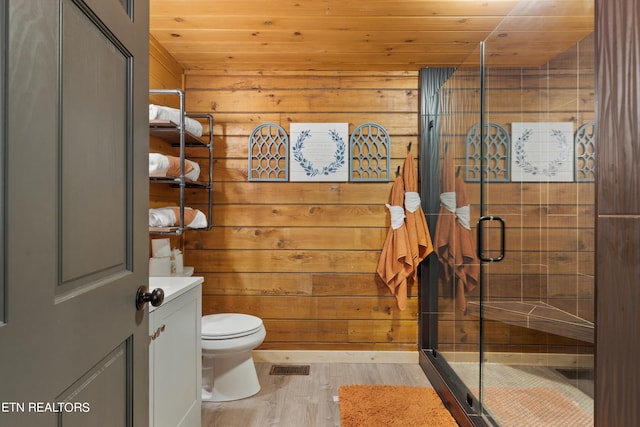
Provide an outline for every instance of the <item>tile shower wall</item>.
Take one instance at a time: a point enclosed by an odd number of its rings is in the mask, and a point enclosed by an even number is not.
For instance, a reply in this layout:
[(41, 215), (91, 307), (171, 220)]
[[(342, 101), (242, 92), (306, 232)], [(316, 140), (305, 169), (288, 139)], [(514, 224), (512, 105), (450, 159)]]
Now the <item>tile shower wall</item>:
[[(492, 183), (485, 201), (489, 204), (487, 212), (503, 217), (507, 223), (506, 240), (509, 256), (502, 262), (487, 265), (486, 298), (493, 300), (541, 301), (590, 321), (595, 321), (594, 306), (595, 182), (542, 183), (526, 182)], [(511, 122), (572, 122), (575, 130), (580, 126), (594, 120), (593, 36), (589, 36), (548, 63), (536, 68), (490, 68), (487, 73), (487, 92), (486, 121), (498, 123), (510, 130)], [(570, 338), (488, 320), (485, 325), (485, 349), (490, 352), (591, 353), (593, 347)], [(459, 71), (443, 86), (442, 96), (457, 98), (448, 104), (466, 112), (457, 116), (454, 126), (445, 126), (442, 138), (453, 146), (456, 166), (465, 167), (465, 136), (469, 128), (478, 121), (479, 112), (469, 114), (468, 107), (479, 105), (478, 93), (479, 77), (476, 70)], [(479, 326), (475, 319), (455, 312), (445, 298), (440, 298), (439, 345), (441, 351), (476, 351), (479, 341)], [(480, 184), (468, 182), (467, 192), (471, 199), (471, 218), (480, 218)], [(467, 299), (479, 299), (477, 288)], [(447, 288), (441, 285), (440, 295), (445, 294)], [(487, 246), (499, 247), (497, 240)]]
[[(491, 279), (486, 290), (488, 298), (520, 298), (524, 300), (539, 300), (590, 321), (594, 321), (594, 218), (595, 182), (547, 182), (524, 182), (504, 185), (493, 184), (487, 199), (490, 205), (487, 211), (502, 216), (513, 225), (507, 229), (507, 242), (509, 253), (515, 255), (514, 260), (488, 266)], [(594, 120), (594, 114), (593, 36), (589, 36), (548, 63), (538, 68), (504, 69), (489, 68), (487, 72), (487, 121), (510, 124), (514, 122), (571, 122), (575, 131), (581, 126)], [(509, 199), (518, 201), (519, 205), (503, 206)]]

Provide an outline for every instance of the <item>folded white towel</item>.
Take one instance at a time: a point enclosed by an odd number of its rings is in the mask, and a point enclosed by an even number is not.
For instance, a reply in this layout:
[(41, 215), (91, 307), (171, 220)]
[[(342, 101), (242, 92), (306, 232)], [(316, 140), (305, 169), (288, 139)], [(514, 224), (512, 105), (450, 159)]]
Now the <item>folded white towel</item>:
[(471, 230), (470, 223), (470, 207), (471, 206), (467, 205), (462, 207), (456, 208), (456, 211), (455, 211), (458, 222), (465, 228), (468, 230)]
[[(179, 176), (179, 158), (171, 156), (167, 156), (159, 153), (149, 153), (149, 177), (175, 177)], [(185, 178), (186, 178), (192, 181), (197, 181), (200, 174), (200, 168), (199, 164), (191, 160), (185, 159)]]
[(443, 206), (448, 210), (453, 213), (456, 209), (456, 196), (455, 192), (445, 192), (440, 194), (440, 199), (442, 207)]
[(419, 194), (416, 192), (405, 192), (405, 199), (404, 201), (406, 210), (413, 213), (417, 211), (417, 209), (421, 206), (421, 202)]
[(394, 206), (387, 204), (384, 205), (389, 209), (391, 218), (391, 227), (395, 230), (400, 228), (404, 224), (405, 214), (404, 208), (401, 206)]
[[(152, 104), (149, 104), (149, 120), (168, 120), (180, 125), (180, 111), (181, 110), (165, 106), (160, 106)], [(198, 137), (202, 136), (203, 131), (201, 122), (185, 116), (185, 129), (194, 135)]]

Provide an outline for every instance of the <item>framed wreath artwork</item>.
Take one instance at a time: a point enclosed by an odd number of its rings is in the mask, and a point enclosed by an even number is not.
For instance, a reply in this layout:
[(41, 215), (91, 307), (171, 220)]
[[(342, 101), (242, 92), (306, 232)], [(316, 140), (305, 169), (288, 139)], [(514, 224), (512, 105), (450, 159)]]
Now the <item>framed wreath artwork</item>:
[(291, 123), (290, 128), (290, 181), (309, 181), (340, 182), (347, 181), (349, 176), (348, 153), (348, 144), (349, 138), (348, 123)]
[(574, 180), (574, 159), (573, 122), (523, 122), (521, 123), (512, 123), (511, 154), (511, 180), (517, 182), (569, 182)]

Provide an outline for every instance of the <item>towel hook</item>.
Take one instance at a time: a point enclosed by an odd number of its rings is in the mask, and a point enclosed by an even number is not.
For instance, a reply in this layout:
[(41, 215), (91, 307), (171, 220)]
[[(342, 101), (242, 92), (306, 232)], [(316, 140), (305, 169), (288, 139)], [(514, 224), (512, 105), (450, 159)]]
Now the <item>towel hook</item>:
[(412, 142), (409, 142), (407, 148), (407, 153), (410, 153), (411, 152)]
[(399, 164), (396, 171), (396, 177), (399, 177), (400, 175), (400, 171), (401, 167)]

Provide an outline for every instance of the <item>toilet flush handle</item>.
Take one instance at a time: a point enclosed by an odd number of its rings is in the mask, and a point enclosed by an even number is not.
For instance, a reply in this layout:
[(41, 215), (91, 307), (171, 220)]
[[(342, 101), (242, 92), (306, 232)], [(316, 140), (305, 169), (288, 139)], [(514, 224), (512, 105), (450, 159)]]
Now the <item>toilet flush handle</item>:
[(160, 306), (163, 302), (164, 298), (164, 292), (162, 288), (157, 288), (150, 292), (148, 292), (148, 288), (145, 286), (140, 286), (137, 291), (136, 298), (136, 307), (138, 311), (143, 310), (147, 302), (150, 302), (152, 306), (156, 307)]

